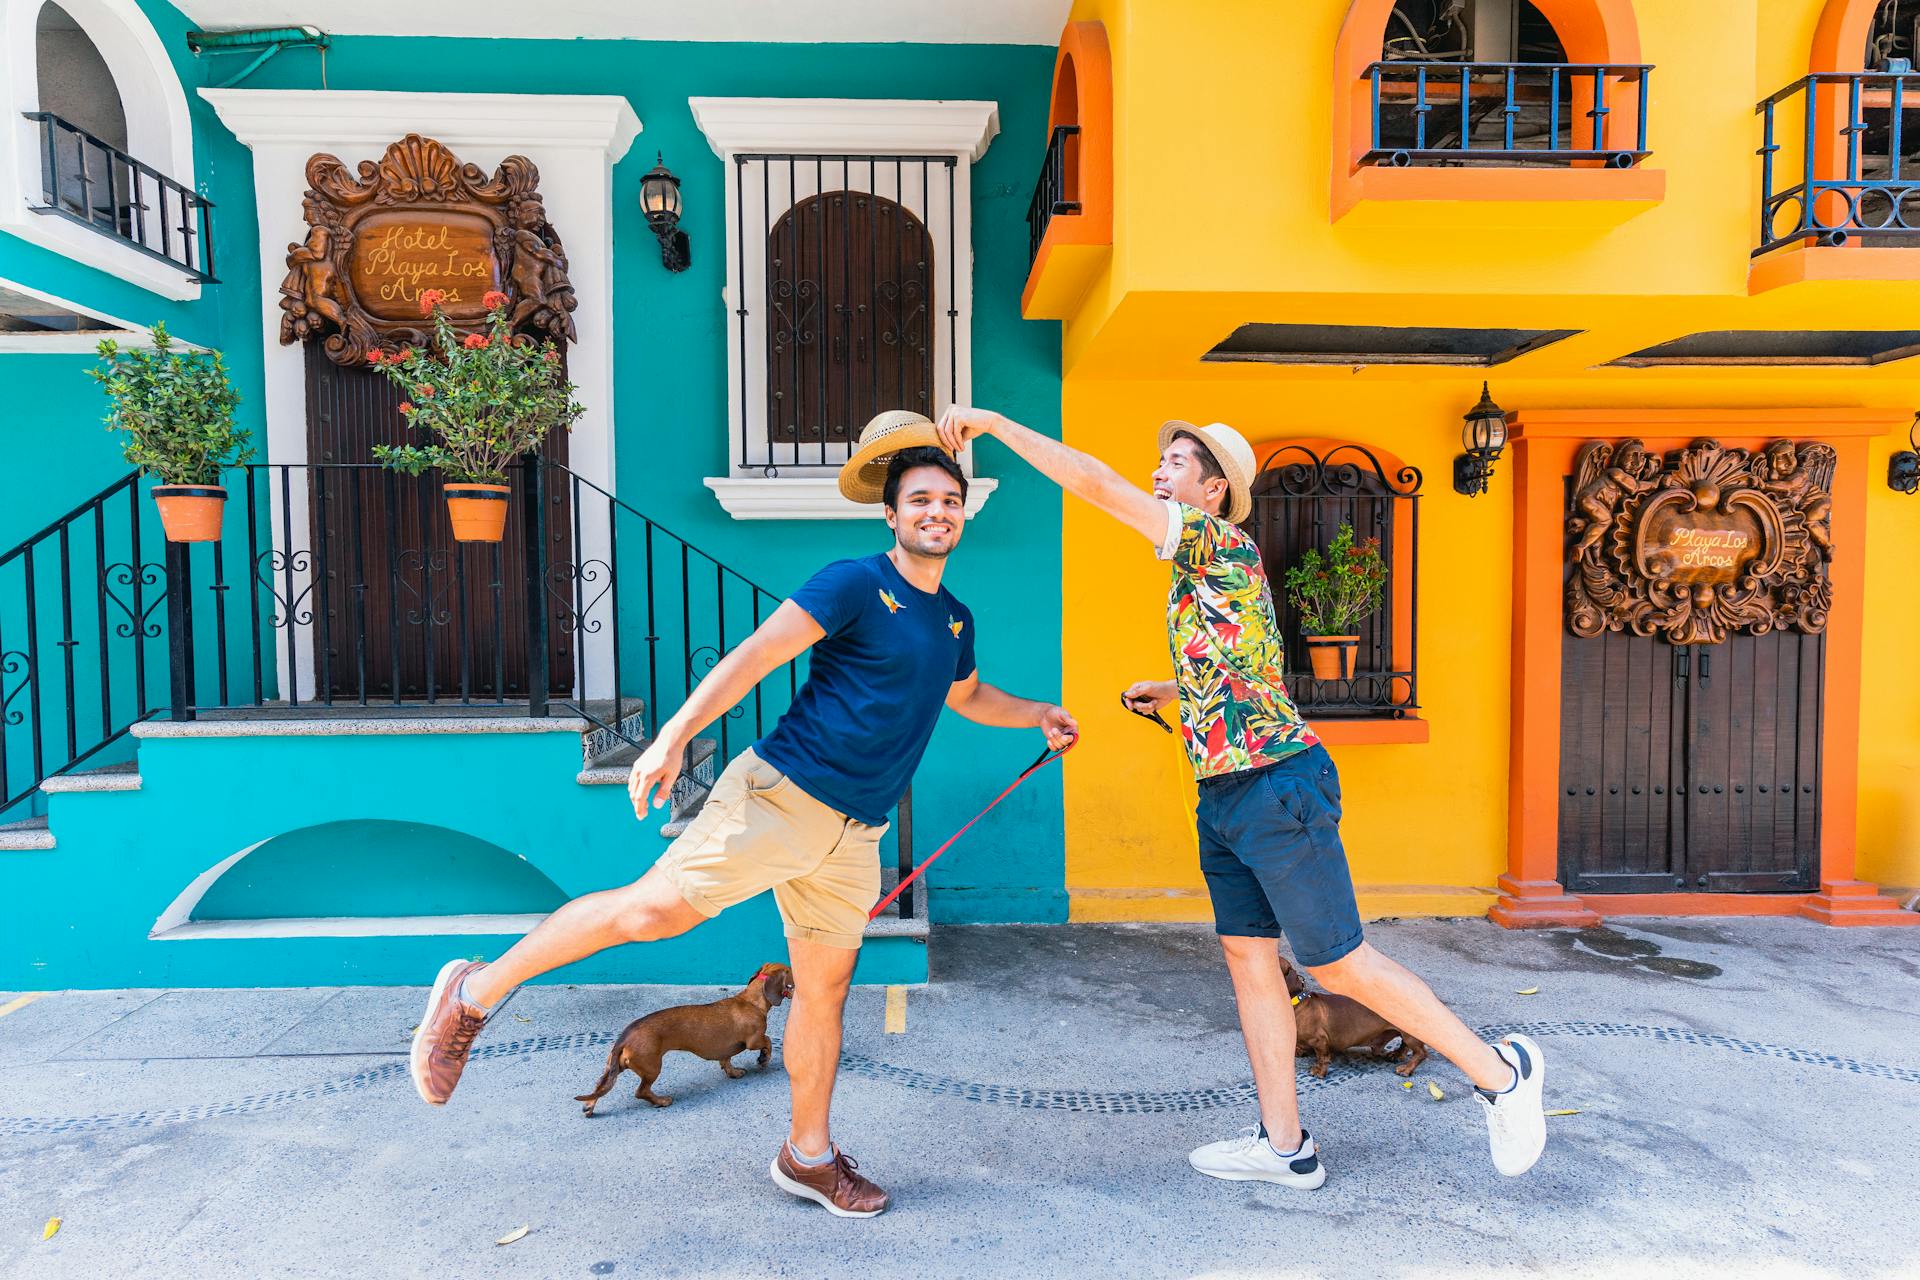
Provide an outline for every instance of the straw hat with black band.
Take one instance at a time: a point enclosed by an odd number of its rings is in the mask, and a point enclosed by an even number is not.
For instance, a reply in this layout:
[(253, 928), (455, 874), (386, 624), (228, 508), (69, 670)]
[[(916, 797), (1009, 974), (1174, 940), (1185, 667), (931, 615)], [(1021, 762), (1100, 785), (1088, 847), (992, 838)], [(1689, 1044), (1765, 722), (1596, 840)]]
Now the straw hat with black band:
[(1223, 516), (1230, 523), (1238, 524), (1246, 519), (1252, 510), (1251, 484), (1256, 470), (1254, 451), (1248, 441), (1234, 428), (1218, 422), (1199, 427), (1180, 420), (1170, 420), (1162, 426), (1159, 436), (1159, 449), (1163, 454), (1177, 435), (1184, 433), (1191, 436), (1206, 449), (1226, 480), (1229, 488), (1228, 499)]
[(924, 415), (911, 410), (890, 410), (875, 415), (862, 430), (858, 446), (839, 471), (838, 484), (842, 495), (855, 503), (876, 504), (884, 501), (884, 487), (889, 464), (894, 455), (904, 450), (921, 447), (942, 448), (934, 422)]

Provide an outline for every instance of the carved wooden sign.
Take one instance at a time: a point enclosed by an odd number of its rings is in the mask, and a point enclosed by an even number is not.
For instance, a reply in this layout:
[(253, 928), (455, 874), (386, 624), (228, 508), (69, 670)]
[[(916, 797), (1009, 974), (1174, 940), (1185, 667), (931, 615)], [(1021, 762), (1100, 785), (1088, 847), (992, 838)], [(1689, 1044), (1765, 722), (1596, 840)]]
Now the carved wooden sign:
[(576, 336), (571, 313), (577, 305), (560, 240), (547, 221), (534, 164), (521, 155), (505, 158), (490, 179), (476, 165), (462, 164), (439, 142), (412, 133), (389, 147), (378, 163), (362, 161), (355, 177), (335, 155), (316, 154), (307, 163), (303, 207), (309, 230), (304, 242), (288, 246), (288, 273), (281, 287), (282, 344), (323, 339), (327, 354), (339, 364), (359, 364), (371, 349), (425, 343), (430, 333), (420, 313), (419, 296), (427, 288), (443, 291), (442, 308), (457, 327), (476, 327), (485, 314), (483, 295), (496, 289), (506, 293), (514, 329), (565, 343)]
[(1664, 634), (1675, 644), (1720, 643), (1737, 629), (1762, 634), (1782, 626), (1813, 634), (1825, 630), (1830, 604), (1830, 491), (1837, 455), (1829, 444), (1778, 441), (1755, 454), (1704, 440), (1664, 457), (1650, 453), (1640, 440), (1587, 443), (1578, 454), (1568, 526), (1573, 566), (1567, 601), (1569, 628), (1582, 637), (1629, 629), (1640, 635)]

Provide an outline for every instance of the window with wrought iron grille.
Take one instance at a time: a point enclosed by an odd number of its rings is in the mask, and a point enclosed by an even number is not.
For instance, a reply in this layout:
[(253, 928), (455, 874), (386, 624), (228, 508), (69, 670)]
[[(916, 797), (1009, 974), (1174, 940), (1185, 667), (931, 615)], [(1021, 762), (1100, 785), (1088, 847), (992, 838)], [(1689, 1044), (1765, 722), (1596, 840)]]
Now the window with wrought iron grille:
[[(1288, 691), (1305, 714), (1312, 719), (1401, 719), (1417, 716), (1417, 561), (1421, 472), (1358, 444), (1313, 441), (1281, 444), (1267, 452), (1253, 486), (1254, 508), (1244, 526), (1257, 542), (1274, 594), (1276, 611), (1284, 634)], [(1298, 614), (1286, 596), (1285, 575), (1308, 549), (1326, 550), (1344, 525), (1352, 525), (1357, 540), (1376, 538), (1389, 575), (1380, 607), (1358, 625), (1359, 643), (1350, 679), (1313, 679)]]
[[(839, 497), (834, 479), (869, 418), (886, 409), (911, 409), (935, 418), (946, 404), (970, 400), (971, 247), (969, 169), (997, 128), (994, 104), (753, 99), (694, 99), (695, 116), (726, 165), (728, 386), (726, 471), (706, 483), (737, 518), (833, 518), (865, 514)], [(980, 480), (969, 506), (976, 509), (993, 485)]]

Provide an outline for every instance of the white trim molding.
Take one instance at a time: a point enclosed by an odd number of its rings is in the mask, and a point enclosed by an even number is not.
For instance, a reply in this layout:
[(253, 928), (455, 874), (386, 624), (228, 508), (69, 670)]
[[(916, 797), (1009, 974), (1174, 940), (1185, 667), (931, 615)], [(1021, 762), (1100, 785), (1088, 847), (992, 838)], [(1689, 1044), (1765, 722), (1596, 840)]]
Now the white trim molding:
[[(569, 467), (607, 492), (614, 492), (614, 386), (612, 169), (642, 128), (626, 98), (609, 95), (474, 94), (355, 91), (200, 89), (226, 126), (253, 151), (259, 238), (267, 458), (275, 463), (304, 464), (308, 452), (304, 352), (277, 342), (281, 300), (273, 285), (285, 276), (288, 245), (305, 234), (302, 206), (307, 161), (318, 152), (332, 153), (347, 165), (378, 160), (388, 146), (411, 132), (434, 137), (463, 161), (489, 172), (509, 155), (525, 155), (538, 167), (546, 209), (568, 255), (578, 339), (568, 352), (568, 371), (584, 413), (570, 432)], [(304, 700), (315, 679), (311, 665), (292, 662), (290, 630), (280, 647), (281, 690), (298, 687)], [(301, 540), (309, 528), (305, 487), (294, 486), (291, 512), (272, 512), (273, 527)], [(599, 688), (609, 684), (611, 652), (603, 642), (583, 651), (584, 676)], [(577, 553), (583, 562), (606, 553), (604, 530), (589, 534)], [(304, 653), (313, 653), (308, 635), (298, 641)], [(297, 594), (305, 584), (298, 573), (292, 588)]]
[[(840, 497), (825, 446), (813, 462), (800, 445), (775, 444), (768, 418), (770, 368), (773, 350), (765, 314), (745, 315), (742, 300), (768, 297), (768, 237), (792, 209), (823, 194), (845, 191), (897, 204), (921, 222), (935, 249), (928, 273), (933, 305), (927, 309), (933, 377), (927, 411), (931, 417), (947, 402), (971, 402), (972, 245), (971, 240), (971, 164), (982, 156), (999, 130), (998, 105), (991, 101), (695, 97), (688, 100), (694, 118), (728, 171), (725, 175), (728, 472), (704, 481), (726, 511), (736, 519), (871, 519), (872, 511)], [(979, 509), (995, 486), (978, 480), (970, 493), (969, 514)], [(768, 155), (821, 157), (797, 164), (767, 163)], [(960, 460), (971, 477), (971, 451)]]
[[(198, 300), (202, 285), (179, 268), (147, 256), (117, 238), (55, 216), (31, 212), (43, 196), (40, 127), (22, 116), (40, 110), (37, 53), (37, 22), (47, 0), (10, 0), (0, 6), (0, 129), (0, 230), (161, 296), (180, 301)], [(62, 8), (99, 51), (120, 96), (126, 120), (129, 154), (180, 184), (198, 192), (188, 100), (163, 43), (134, 0), (58, 0)], [(147, 237), (158, 247), (160, 230), (155, 224)]]

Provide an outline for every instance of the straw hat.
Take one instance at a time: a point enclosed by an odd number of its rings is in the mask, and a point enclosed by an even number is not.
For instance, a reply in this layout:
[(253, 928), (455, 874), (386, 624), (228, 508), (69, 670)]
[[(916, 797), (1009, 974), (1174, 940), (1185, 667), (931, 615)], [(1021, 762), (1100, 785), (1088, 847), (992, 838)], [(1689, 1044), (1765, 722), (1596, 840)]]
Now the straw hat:
[(873, 504), (882, 503), (888, 465), (894, 455), (902, 450), (920, 447), (941, 447), (934, 423), (924, 415), (911, 410), (889, 410), (875, 415), (862, 430), (858, 446), (840, 469), (838, 481), (841, 494), (855, 503)]
[(1252, 511), (1251, 483), (1256, 471), (1255, 457), (1252, 447), (1238, 431), (1218, 421), (1201, 427), (1181, 420), (1170, 420), (1161, 427), (1158, 447), (1164, 453), (1176, 435), (1183, 432), (1191, 435), (1205, 445), (1227, 481), (1229, 492), (1224, 518), (1235, 525), (1245, 520)]

